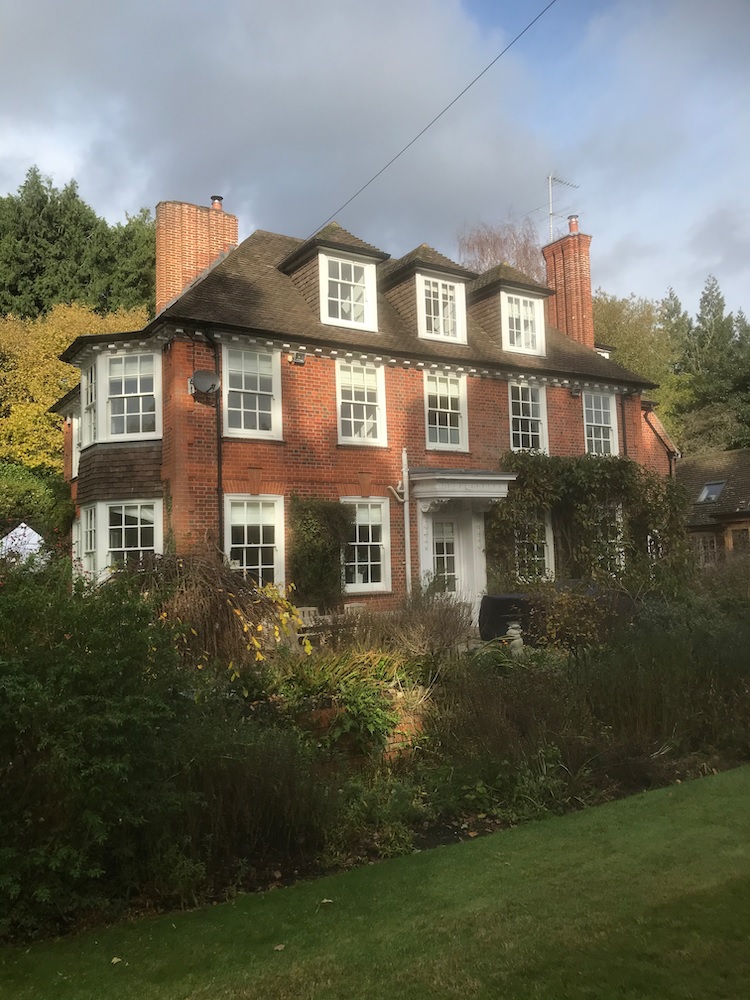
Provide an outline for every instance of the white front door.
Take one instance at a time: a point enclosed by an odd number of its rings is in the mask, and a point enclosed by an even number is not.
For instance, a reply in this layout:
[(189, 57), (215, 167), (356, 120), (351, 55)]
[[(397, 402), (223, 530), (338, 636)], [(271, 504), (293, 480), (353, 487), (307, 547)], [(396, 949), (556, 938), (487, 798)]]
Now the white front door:
[(486, 589), (486, 569), (484, 547), (484, 514), (472, 508), (471, 502), (454, 500), (447, 503), (424, 505), (420, 511), (420, 558), (422, 579), (427, 584), (434, 580), (446, 591), (471, 604), (474, 620), (478, 615), (479, 602)]

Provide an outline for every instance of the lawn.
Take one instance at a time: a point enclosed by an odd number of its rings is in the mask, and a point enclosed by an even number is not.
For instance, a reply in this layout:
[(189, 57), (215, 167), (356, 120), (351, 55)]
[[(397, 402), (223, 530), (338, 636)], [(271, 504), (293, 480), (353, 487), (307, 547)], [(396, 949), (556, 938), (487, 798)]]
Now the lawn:
[(191, 912), (125, 923), (58, 941), (0, 950), (0, 997), (16, 1000), (121, 1000), (242, 1000), (276, 998), (347, 1000), (393, 998), (470, 998), (636, 1000), (747, 998), (750, 979), (750, 766), (597, 808), (311, 882)]

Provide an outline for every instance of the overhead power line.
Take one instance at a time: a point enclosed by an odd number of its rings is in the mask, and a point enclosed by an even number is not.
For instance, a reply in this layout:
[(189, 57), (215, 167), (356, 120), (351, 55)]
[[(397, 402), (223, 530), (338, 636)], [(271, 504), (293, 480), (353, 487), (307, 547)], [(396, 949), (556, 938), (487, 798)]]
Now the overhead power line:
[(558, 0), (550, 0), (549, 4), (526, 25), (485, 68), (416, 135), (364, 184), (329, 216), (310, 236), (316, 232), (332, 220), (362, 193), (407, 151), (475, 85), (534, 25)]

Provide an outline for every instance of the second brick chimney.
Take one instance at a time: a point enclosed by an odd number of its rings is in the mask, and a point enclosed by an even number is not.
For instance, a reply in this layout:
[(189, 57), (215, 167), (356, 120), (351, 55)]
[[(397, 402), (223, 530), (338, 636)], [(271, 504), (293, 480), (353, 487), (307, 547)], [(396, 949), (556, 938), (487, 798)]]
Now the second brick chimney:
[(236, 216), (223, 212), (221, 196), (213, 195), (211, 207), (171, 201), (159, 203), (156, 208), (156, 314), (160, 313), (169, 302), (179, 294), (222, 254), (238, 244), (238, 221)]
[(579, 232), (577, 216), (568, 216), (569, 233), (541, 249), (546, 263), (547, 284), (556, 293), (547, 300), (547, 322), (574, 340), (594, 350), (594, 331), (589, 249), (592, 237)]

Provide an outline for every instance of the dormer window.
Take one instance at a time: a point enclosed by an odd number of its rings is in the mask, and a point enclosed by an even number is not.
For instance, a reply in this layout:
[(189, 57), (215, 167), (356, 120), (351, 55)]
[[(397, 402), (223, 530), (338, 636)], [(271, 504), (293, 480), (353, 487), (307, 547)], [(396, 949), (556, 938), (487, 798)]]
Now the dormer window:
[(546, 354), (542, 298), (530, 297), (522, 292), (507, 292), (503, 291), (501, 298), (503, 349), (520, 353), (542, 355)]
[(321, 321), (326, 324), (373, 331), (377, 330), (376, 265), (361, 258), (336, 255), (321, 252), (319, 256)]
[(418, 313), (419, 336), (426, 339), (447, 340), (456, 343), (466, 343), (466, 320), (465, 287), (463, 283), (446, 280), (438, 276), (417, 274)]

